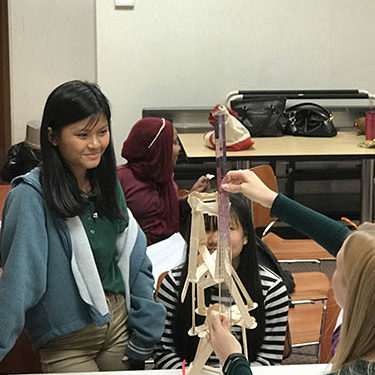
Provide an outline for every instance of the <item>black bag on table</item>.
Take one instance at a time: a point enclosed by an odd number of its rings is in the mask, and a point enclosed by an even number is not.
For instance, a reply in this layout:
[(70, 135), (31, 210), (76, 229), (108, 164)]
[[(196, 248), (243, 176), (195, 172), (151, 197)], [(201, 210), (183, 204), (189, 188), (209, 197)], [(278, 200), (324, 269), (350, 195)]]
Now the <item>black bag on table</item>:
[(334, 125), (332, 114), (325, 108), (315, 103), (301, 103), (288, 108), (285, 110), (287, 121), (284, 130), (285, 134), (297, 136), (324, 137), (332, 137), (336, 135), (337, 131)]
[(284, 135), (283, 129), (284, 115), (286, 99), (279, 97), (271, 97), (267, 96), (261, 97), (253, 96), (255, 97), (248, 97), (231, 101), (230, 105), (232, 109), (238, 113), (238, 118), (246, 128), (250, 131), (251, 137), (263, 137), (280, 136)]

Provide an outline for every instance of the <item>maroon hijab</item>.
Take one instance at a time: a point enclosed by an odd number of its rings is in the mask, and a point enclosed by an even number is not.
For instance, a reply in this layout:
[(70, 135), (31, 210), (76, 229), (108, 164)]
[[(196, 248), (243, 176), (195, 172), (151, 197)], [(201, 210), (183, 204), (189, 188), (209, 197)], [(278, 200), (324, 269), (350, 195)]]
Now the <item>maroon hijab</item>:
[(173, 134), (173, 125), (167, 120), (149, 117), (139, 120), (132, 128), (127, 138), (123, 144), (122, 153), (122, 157), (126, 158), (128, 162), (127, 167), (131, 169), (133, 173), (138, 179), (151, 184), (159, 191), (161, 199), (161, 209), (164, 214), (172, 233), (179, 230), (179, 206), (175, 183), (173, 178), (174, 174), (172, 162)]

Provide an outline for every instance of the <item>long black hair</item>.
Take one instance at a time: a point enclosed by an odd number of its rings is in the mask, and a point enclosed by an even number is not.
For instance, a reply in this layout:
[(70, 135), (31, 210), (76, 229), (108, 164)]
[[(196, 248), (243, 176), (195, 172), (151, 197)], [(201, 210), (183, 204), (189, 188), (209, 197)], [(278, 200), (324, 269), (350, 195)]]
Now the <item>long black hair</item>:
[[(259, 306), (250, 312), (255, 318), (258, 324), (256, 328), (251, 330), (247, 328), (246, 332), (248, 345), (249, 360), (254, 361), (263, 342), (265, 333), (265, 317), (264, 300), (260, 278), (257, 257), (255, 232), (253, 227), (251, 207), (247, 199), (241, 194), (230, 194), (231, 210), (231, 217), (241, 224), (244, 234), (248, 239), (247, 243), (243, 247), (240, 256), (239, 264), (236, 271), (250, 296)], [(185, 301), (177, 304), (175, 314), (174, 338), (179, 355), (184, 358), (189, 362), (193, 361), (195, 355), (199, 340), (197, 336), (189, 336), (187, 333), (190, 328), (192, 323), (191, 304), (191, 288), (189, 288)], [(179, 294), (180, 298), (187, 272), (188, 262), (186, 261), (183, 268), (182, 273)], [(207, 306), (210, 302), (210, 290), (207, 290), (205, 296)], [(205, 318), (197, 315), (196, 324), (202, 324)], [(187, 233), (184, 237), (187, 238)]]
[[(96, 84), (75, 80), (62, 84), (53, 90), (46, 101), (41, 126), (41, 133), (40, 138), (42, 158), (40, 180), (47, 205), (58, 216), (64, 218), (72, 217), (81, 214), (85, 208), (85, 201), (80, 192), (76, 178), (61, 156), (58, 147), (53, 146), (49, 139), (49, 127), (55, 134), (59, 135), (64, 127), (89, 118), (89, 126), (95, 126), (100, 116), (104, 115), (111, 131), (111, 114), (109, 102)], [(109, 144), (101, 158), (100, 164), (96, 167), (87, 171), (87, 175), (91, 185), (97, 196), (97, 209), (99, 213), (111, 219), (119, 219), (124, 217), (121, 211), (117, 200), (116, 165), (112, 141), (111, 139)]]

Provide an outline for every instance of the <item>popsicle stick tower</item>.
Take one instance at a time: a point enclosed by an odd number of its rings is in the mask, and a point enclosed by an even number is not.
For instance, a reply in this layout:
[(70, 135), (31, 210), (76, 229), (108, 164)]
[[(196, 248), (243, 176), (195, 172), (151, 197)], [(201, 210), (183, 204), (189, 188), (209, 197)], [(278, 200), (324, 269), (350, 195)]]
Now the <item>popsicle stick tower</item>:
[[(225, 140), (225, 118), (220, 107), (215, 117), (215, 122), (216, 162), (218, 193), (204, 193), (192, 192), (187, 199), (192, 211), (192, 218), (187, 277), (182, 291), (181, 300), (184, 301), (190, 284), (192, 289), (192, 325), (188, 335), (197, 335), (200, 339), (195, 357), (187, 370), (187, 375), (198, 375), (203, 368), (216, 372), (221, 372), (218, 369), (205, 365), (213, 349), (207, 338), (208, 328), (207, 321), (211, 314), (222, 314), (226, 316), (231, 325), (239, 325), (242, 329), (242, 338), (244, 353), (247, 358), (246, 328), (251, 329), (255, 328), (257, 324), (254, 318), (248, 312), (258, 306), (250, 297), (233, 267), (231, 262), (230, 229), (229, 223), (230, 219), (229, 212), (230, 206), (228, 193), (221, 189), (221, 185), (225, 172), (226, 157)], [(206, 235), (203, 215), (218, 216), (218, 230), (219, 234), (217, 250), (211, 255), (206, 246)], [(206, 289), (216, 285), (219, 290), (219, 303), (212, 305), (206, 306), (204, 297)], [(201, 326), (196, 326), (196, 314), (206, 316), (205, 322)], [(230, 302), (225, 302), (221, 295), (224, 290), (230, 295)]]

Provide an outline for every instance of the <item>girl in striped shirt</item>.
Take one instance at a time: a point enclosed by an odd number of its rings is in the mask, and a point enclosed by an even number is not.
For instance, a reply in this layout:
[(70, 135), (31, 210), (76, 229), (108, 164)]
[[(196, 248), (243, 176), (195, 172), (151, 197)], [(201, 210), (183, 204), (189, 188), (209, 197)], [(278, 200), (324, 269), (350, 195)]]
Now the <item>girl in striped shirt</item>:
[[(250, 330), (246, 330), (248, 346), (249, 359), (252, 365), (271, 365), (280, 364), (283, 357), (289, 303), (287, 289), (280, 276), (269, 269), (257, 263), (256, 239), (252, 221), (251, 209), (246, 198), (240, 194), (230, 194), (231, 207), (230, 218), (230, 236), (232, 251), (232, 263), (250, 296), (259, 305), (256, 309), (251, 311), (257, 322), (257, 328)], [(181, 303), (181, 293), (187, 272), (187, 262), (182, 266), (170, 271), (163, 281), (159, 291), (158, 298), (165, 306), (167, 310), (167, 315), (164, 332), (160, 342), (154, 349), (155, 368), (181, 368), (181, 363), (185, 358), (188, 364), (194, 359), (199, 339), (197, 336), (189, 336), (188, 331), (192, 325), (191, 306), (191, 287), (183, 303)], [(207, 248), (211, 253), (216, 250), (218, 235), (216, 217), (207, 216), (205, 220), (207, 239)], [(210, 287), (205, 294), (207, 306), (219, 301), (218, 287)], [(213, 366), (219, 366), (219, 361), (213, 353), (210, 357), (207, 364)], [(232, 332), (241, 341), (241, 328), (233, 325)], [(196, 323), (198, 325), (203, 323), (205, 317), (197, 316)]]

